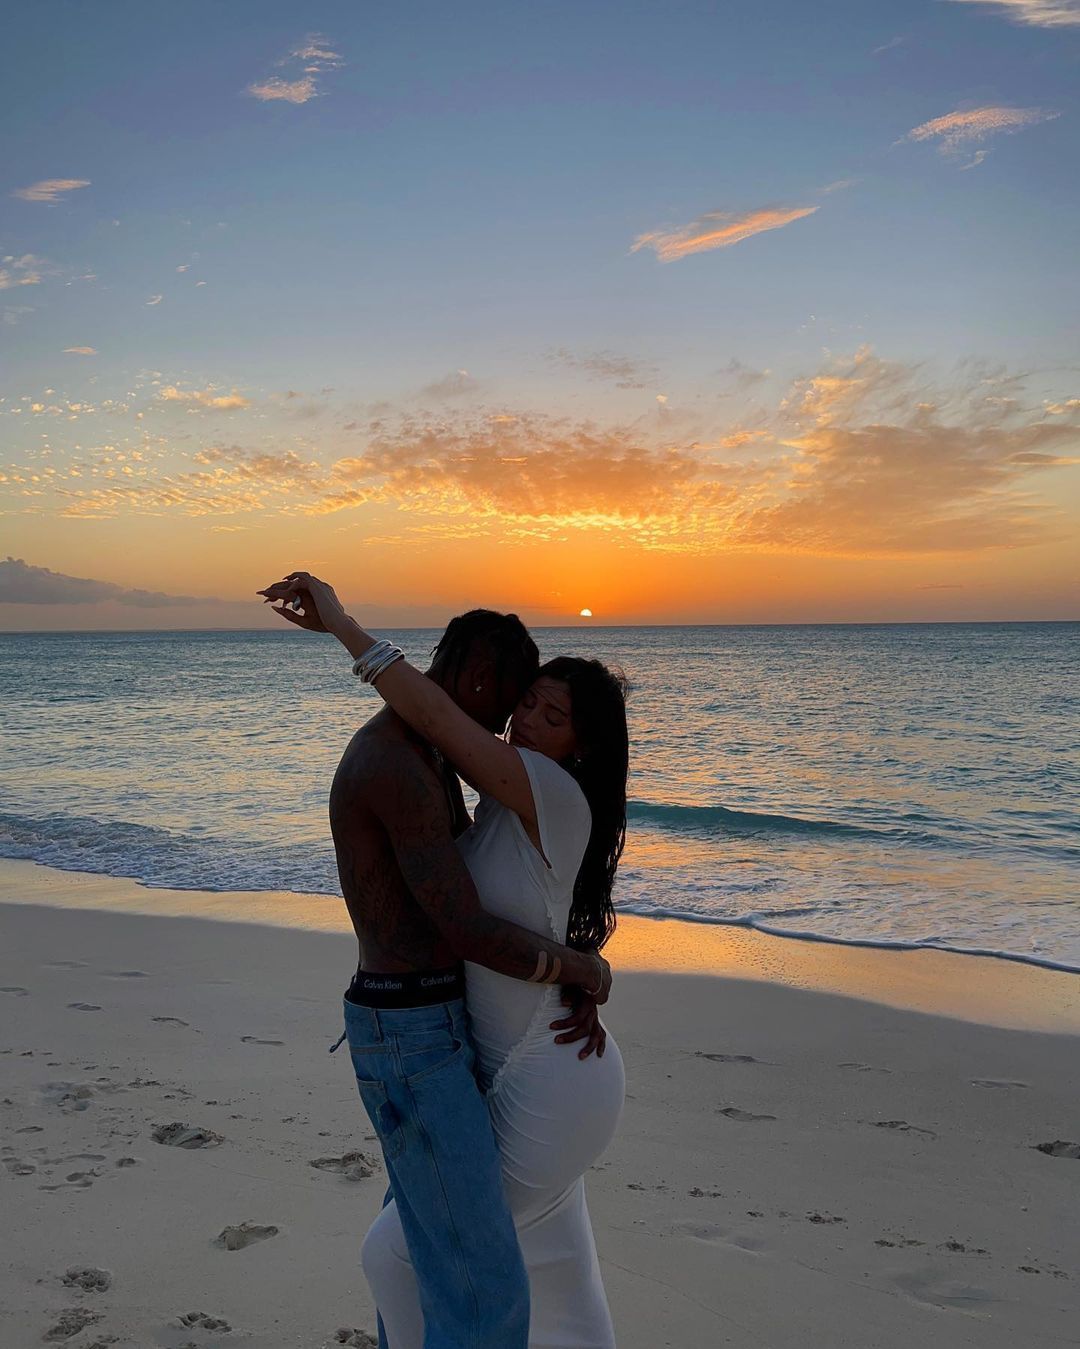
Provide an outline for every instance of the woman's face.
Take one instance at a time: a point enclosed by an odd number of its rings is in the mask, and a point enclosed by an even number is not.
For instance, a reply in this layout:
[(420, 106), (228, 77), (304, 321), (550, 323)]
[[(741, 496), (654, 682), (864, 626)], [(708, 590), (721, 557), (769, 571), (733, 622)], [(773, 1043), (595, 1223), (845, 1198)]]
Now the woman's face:
[(509, 740), (512, 745), (533, 749), (560, 763), (574, 756), (577, 750), (577, 741), (572, 722), (572, 705), (570, 689), (565, 682), (542, 675), (531, 685), (518, 704), (511, 719)]

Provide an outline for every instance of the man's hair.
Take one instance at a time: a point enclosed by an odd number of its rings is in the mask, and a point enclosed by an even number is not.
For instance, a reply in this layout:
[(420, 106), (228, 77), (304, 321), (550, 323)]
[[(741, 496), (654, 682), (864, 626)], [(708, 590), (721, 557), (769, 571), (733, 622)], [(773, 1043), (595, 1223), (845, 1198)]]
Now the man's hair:
[(497, 683), (501, 689), (504, 680), (512, 679), (523, 689), (532, 683), (539, 668), (539, 654), (535, 643), (516, 614), (504, 614), (485, 609), (474, 609), (451, 620), (439, 642), (432, 650), (433, 663), (439, 666), (452, 686), (467, 663), (474, 655), (494, 661)]

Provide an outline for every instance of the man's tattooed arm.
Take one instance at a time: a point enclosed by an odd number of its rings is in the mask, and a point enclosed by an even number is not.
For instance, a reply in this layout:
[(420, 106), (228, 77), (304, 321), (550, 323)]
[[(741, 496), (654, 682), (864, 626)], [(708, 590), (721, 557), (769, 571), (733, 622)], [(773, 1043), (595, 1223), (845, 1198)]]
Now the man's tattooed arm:
[(606, 1002), (610, 985), (610, 968), (598, 953), (576, 951), (485, 911), (452, 837), (445, 794), (439, 778), (409, 749), (404, 749), (387, 762), (371, 801), (394, 849), (395, 858), (412, 895), (459, 957), (527, 982), (576, 985), (591, 992), (598, 1003)]

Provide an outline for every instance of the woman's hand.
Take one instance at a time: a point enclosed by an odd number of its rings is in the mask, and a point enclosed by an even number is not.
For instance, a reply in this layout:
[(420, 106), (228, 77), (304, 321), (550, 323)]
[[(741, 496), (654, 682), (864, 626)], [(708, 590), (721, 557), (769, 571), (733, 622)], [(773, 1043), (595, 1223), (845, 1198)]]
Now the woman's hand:
[[(274, 605), (276, 601), (282, 606), (273, 608), (275, 613), (306, 630), (320, 632), (335, 632), (347, 616), (331, 585), (305, 572), (293, 572), (283, 580), (255, 593), (265, 597), (264, 602)], [(291, 602), (297, 598), (303, 610), (291, 608)]]

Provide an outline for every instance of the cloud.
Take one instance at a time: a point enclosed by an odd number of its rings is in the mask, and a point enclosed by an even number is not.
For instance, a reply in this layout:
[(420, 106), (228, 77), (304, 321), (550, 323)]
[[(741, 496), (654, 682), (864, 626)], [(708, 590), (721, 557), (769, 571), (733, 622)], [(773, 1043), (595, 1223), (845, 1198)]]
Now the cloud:
[(212, 598), (181, 596), (123, 587), (113, 583), (69, 576), (9, 556), (0, 562), (0, 603), (36, 605), (67, 604), (94, 604), (110, 601), (130, 606), (152, 608), (220, 602)]
[[(17, 326), (21, 319), (26, 315), (35, 312), (32, 306), (6, 306), (3, 308), (2, 319), (3, 324), (10, 327)], [(0, 289), (4, 289), (1, 285)]]
[(459, 369), (434, 382), (423, 387), (420, 391), (420, 397), (431, 400), (453, 399), (471, 394), (478, 388), (478, 381), (465, 369)]
[(920, 367), (882, 361), (866, 348), (797, 383), (781, 409), (792, 425), (780, 442), (794, 452), (783, 478), (772, 482), (776, 500), (755, 511), (745, 522), (744, 539), (749, 544), (779, 550), (844, 555), (887, 555), (941, 552), (950, 554), (1047, 542), (1060, 522), (1056, 509), (1023, 490), (1023, 480), (1032, 472), (1070, 462), (1058, 449), (1080, 448), (1080, 425), (1074, 420), (1051, 420), (1025, 408), (1019, 399), (1001, 399), (986, 386), (1017, 387), (1017, 377), (988, 375), (977, 367), (962, 368), (955, 382), (938, 390), (928, 386)]
[(956, 3), (975, 3), (984, 8), (989, 8), (1018, 25), (1052, 28), (1080, 25), (1080, 0), (952, 0)]
[(235, 389), (228, 395), (215, 394), (213, 389), (183, 391), (175, 386), (166, 386), (160, 390), (159, 399), (168, 402), (175, 402), (193, 405), (211, 410), (232, 410), (250, 407), (250, 400), (239, 394)]
[(667, 231), (654, 231), (638, 236), (630, 251), (635, 252), (645, 247), (651, 247), (661, 262), (671, 262), (692, 254), (731, 246), (760, 233), (780, 228), (815, 213), (819, 207), (790, 207), (770, 206), (739, 214), (720, 212), (707, 213), (688, 225)]
[(78, 346), (64, 349), (64, 354), (97, 355), (97, 350), (89, 346)]
[(771, 372), (769, 369), (757, 370), (747, 366), (737, 358), (732, 357), (727, 366), (719, 372), (723, 375), (730, 376), (736, 388), (742, 391), (746, 390), (766, 379)]
[[(1013, 108), (1001, 106), (986, 106), (964, 111), (957, 111), (931, 120), (916, 127), (895, 144), (939, 140), (939, 152), (945, 155), (954, 155), (991, 136), (1002, 134), (1010, 134), (1059, 117), (1058, 112), (1035, 108)], [(966, 168), (974, 167), (984, 159), (988, 151), (980, 150)]]
[[(304, 62), (316, 68), (335, 68), (344, 64), (342, 56), (331, 49), (327, 39), (323, 35), (313, 33), (307, 35), (304, 41), (291, 52), (289, 58)], [(279, 64), (285, 64), (284, 60)]]
[[(193, 451), (177, 471), (152, 458), (131, 467), (110, 455), (78, 464), (72, 480), (36, 481), (22, 468), (8, 489), (30, 495), (38, 512), (48, 499), (63, 517), (100, 519), (124, 515), (210, 517), (218, 527), (377, 508), (398, 513), (394, 534), (420, 541), (489, 537), (517, 541), (598, 537), (615, 546), (714, 557), (729, 551), (863, 557), (972, 553), (1044, 543), (1064, 535), (1061, 474), (1074, 471), (1080, 458), (1080, 398), (1028, 395), (1027, 376), (969, 360), (938, 374), (917, 363), (888, 361), (864, 347), (850, 356), (826, 359), (763, 406), (763, 374), (732, 360), (724, 374), (756, 398), (753, 418), (726, 417), (708, 385), (699, 399), (680, 391), (678, 410), (658, 405), (629, 423), (605, 424), (508, 408), (496, 413), (452, 400), (431, 411), (397, 417), (386, 407), (350, 423), (335, 452), (270, 445), (217, 444)], [(157, 395), (197, 411), (226, 395), (210, 388)]]
[(658, 375), (655, 366), (634, 358), (603, 351), (578, 355), (564, 348), (557, 348), (548, 353), (547, 358), (550, 363), (583, 370), (592, 378), (599, 381), (611, 382), (619, 389), (643, 389), (656, 382)]
[(324, 35), (312, 33), (304, 39), (276, 64), (280, 67), (299, 64), (300, 68), (296, 78), (290, 79), (272, 76), (260, 82), (250, 84), (244, 92), (261, 101), (281, 101), (301, 105), (321, 95), (317, 79), (324, 71), (338, 68), (344, 64), (342, 56), (333, 50)]
[(903, 36), (896, 36), (875, 48), (871, 51), (871, 55), (880, 55), (905, 43), (907, 39)]
[(64, 194), (90, 186), (90, 180), (63, 179), (41, 180), (27, 187), (16, 189), (12, 195), (26, 201), (56, 204), (64, 199)]
[(317, 93), (315, 80), (310, 75), (295, 81), (287, 81), (277, 77), (273, 77), (261, 83), (255, 83), (248, 86), (246, 92), (251, 96), (261, 101), (283, 101), (295, 104), (303, 104), (316, 97)]
[(9, 255), (3, 257), (0, 267), (0, 290), (4, 290), (39, 284), (42, 280), (45, 273), (50, 267), (46, 260), (31, 254), (25, 254), (21, 256)]
[(151, 297), (145, 302), (147, 306), (155, 306), (160, 304), (163, 299), (163, 295), (159, 294)]

